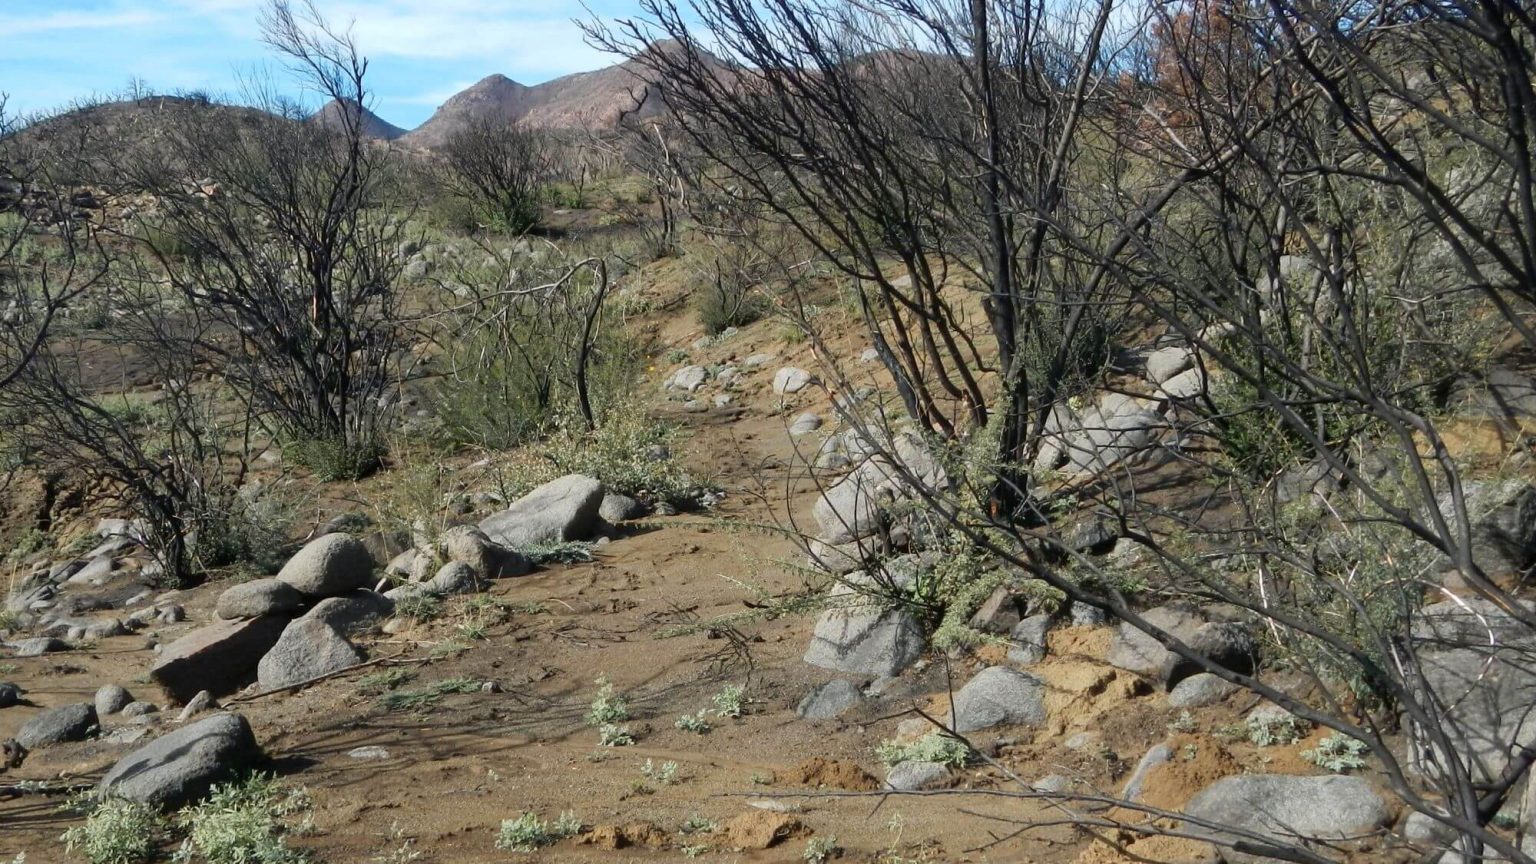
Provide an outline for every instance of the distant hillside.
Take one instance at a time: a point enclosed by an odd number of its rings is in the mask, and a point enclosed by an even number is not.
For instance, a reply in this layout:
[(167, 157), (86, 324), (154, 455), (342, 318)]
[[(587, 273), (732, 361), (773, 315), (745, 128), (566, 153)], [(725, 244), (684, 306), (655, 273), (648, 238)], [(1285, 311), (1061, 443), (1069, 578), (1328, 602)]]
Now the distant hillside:
[(365, 107), (357, 105), (352, 99), (344, 103), (338, 100), (332, 100), (313, 115), (309, 120), (326, 125), (334, 125), (340, 122), (344, 111), (361, 111), (362, 129), (364, 136), (375, 139), (386, 140), (394, 140), (406, 134), (406, 130), (389, 123), (381, 118)]
[[(627, 111), (642, 117), (658, 115), (664, 108), (660, 98), (646, 86), (640, 64), (628, 60), (602, 69), (563, 76), (538, 85), (526, 86), (499, 74), (489, 76), (450, 98), (421, 126), (402, 137), (402, 143), (429, 148), (440, 146), (455, 132), (477, 122), (514, 124), (537, 129), (579, 129), (600, 130), (613, 128)], [(663, 42), (650, 47), (654, 51), (672, 50), (673, 43)]]

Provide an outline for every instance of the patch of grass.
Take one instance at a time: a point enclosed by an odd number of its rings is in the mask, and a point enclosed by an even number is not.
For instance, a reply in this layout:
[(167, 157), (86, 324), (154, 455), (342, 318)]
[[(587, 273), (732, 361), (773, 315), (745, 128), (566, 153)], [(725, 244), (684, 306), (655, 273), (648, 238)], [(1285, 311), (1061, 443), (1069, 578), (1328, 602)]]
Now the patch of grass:
[(308, 469), (320, 480), (324, 482), (359, 480), (368, 476), (381, 467), (387, 451), (383, 445), (375, 441), (353, 442), (337, 440), (308, 440), (291, 443), (285, 450), (295, 463)]
[(479, 682), (465, 677), (455, 677), (434, 682), (419, 688), (391, 692), (386, 694), (381, 701), (381, 705), (389, 711), (406, 710), (419, 710), (435, 705), (444, 695), (479, 692), (481, 686)]
[(892, 766), (908, 761), (934, 762), (956, 768), (963, 767), (971, 758), (972, 752), (965, 743), (936, 729), (917, 741), (907, 744), (903, 744), (889, 739), (881, 742), (876, 748), (876, 755), (885, 765)]
[(395, 689), (408, 682), (415, 679), (416, 675), (414, 671), (401, 667), (397, 667), (367, 674), (359, 678), (357, 682), (360, 691), (368, 695), (374, 695)]
[(85, 824), (68, 829), (61, 837), (69, 854), (80, 853), (91, 864), (137, 864), (152, 859), (165, 825), (159, 814), (147, 805), (119, 798), (98, 798), (88, 795), (71, 802), (71, 808), (87, 810)]
[[(303, 852), (287, 846), (286, 837), (307, 829), (310, 800), (304, 789), (279, 786), (270, 776), (257, 773), (239, 781), (215, 786), (207, 799), (181, 812), (176, 818), (177, 824), (187, 831), (182, 858), (196, 857), (211, 864), (295, 864), (309, 860)], [(301, 816), (306, 817), (297, 825), (289, 824)]]
[(581, 823), (572, 812), (566, 811), (552, 824), (538, 818), (536, 814), (529, 812), (522, 813), (516, 820), (509, 819), (502, 822), (498, 831), (495, 845), (498, 849), (521, 852), (533, 852), (580, 833)]
[(422, 623), (434, 620), (442, 616), (445, 607), (441, 598), (435, 595), (425, 594), (406, 596), (397, 601), (395, 607), (395, 616)]

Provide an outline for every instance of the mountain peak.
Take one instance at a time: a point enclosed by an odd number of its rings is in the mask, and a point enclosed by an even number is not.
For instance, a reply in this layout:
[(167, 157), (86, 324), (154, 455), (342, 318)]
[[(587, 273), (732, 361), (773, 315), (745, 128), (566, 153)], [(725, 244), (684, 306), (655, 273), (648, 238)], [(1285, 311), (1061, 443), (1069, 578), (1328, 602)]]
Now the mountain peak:
[(353, 99), (333, 99), (312, 115), (310, 119), (324, 125), (334, 125), (340, 122), (344, 115), (356, 115), (360, 117), (363, 135), (367, 137), (388, 140), (393, 140), (404, 135), (407, 131), (387, 122)]

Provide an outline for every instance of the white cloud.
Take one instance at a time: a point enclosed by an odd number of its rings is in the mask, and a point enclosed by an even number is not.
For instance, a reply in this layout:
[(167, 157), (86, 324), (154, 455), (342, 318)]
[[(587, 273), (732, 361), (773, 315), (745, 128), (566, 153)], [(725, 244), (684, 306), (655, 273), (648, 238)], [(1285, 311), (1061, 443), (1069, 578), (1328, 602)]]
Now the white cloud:
[(81, 11), (61, 11), (39, 16), (0, 16), (0, 31), (10, 36), (53, 33), (76, 30), (103, 30), (142, 26), (163, 20), (163, 16), (149, 11), (96, 12)]

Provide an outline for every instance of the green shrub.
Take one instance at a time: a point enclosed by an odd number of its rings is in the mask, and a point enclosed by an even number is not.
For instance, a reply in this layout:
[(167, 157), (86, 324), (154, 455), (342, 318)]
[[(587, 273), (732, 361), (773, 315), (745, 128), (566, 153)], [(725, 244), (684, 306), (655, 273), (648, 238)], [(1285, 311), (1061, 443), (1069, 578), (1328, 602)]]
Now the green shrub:
[(1370, 749), (1366, 743), (1345, 734), (1336, 732), (1320, 740), (1316, 748), (1302, 751), (1301, 756), (1305, 759), (1332, 773), (1344, 773), (1366, 767), (1364, 756)]
[(630, 718), (628, 703), (622, 696), (617, 695), (611, 682), (605, 676), (597, 679), (598, 690), (591, 702), (585, 716), (586, 722), (594, 727), (621, 722)]
[(313, 439), (295, 442), (286, 448), (293, 461), (313, 472), (318, 479), (325, 482), (358, 480), (368, 476), (381, 467), (387, 451), (384, 446), (375, 440), (349, 442), (340, 439), (326, 440)]
[(956, 768), (963, 767), (971, 758), (972, 752), (963, 741), (935, 729), (914, 743), (904, 744), (891, 740), (882, 741), (877, 747), (876, 756), (885, 764), (891, 766), (908, 761), (934, 762)]
[(552, 824), (540, 819), (534, 813), (525, 812), (516, 820), (504, 820), (499, 827), (495, 844), (497, 849), (522, 852), (533, 852), (581, 832), (581, 823), (572, 812), (566, 811)]
[(210, 864), (296, 864), (307, 860), (306, 854), (287, 846), (286, 838), (299, 829), (289, 824), (295, 817), (308, 812), (311, 801), (302, 789), (282, 788), (268, 775), (254, 774), (243, 780), (215, 786), (207, 799), (179, 813), (175, 821), (188, 833), (181, 855), (189, 858), (194, 856)]
[(512, 501), (539, 485), (568, 474), (584, 474), (602, 481), (608, 491), (629, 495), (642, 500), (668, 502), (683, 509), (705, 504), (714, 489), (694, 479), (672, 452), (677, 433), (672, 427), (650, 420), (641, 408), (621, 403), (604, 413), (597, 428), (589, 431), (578, 420), (562, 418), (543, 441), (499, 468), (500, 494)]
[(151, 859), (165, 827), (158, 813), (147, 805), (119, 798), (86, 799), (76, 803), (88, 809), (85, 824), (67, 829), (61, 837), (69, 853), (80, 852), (90, 864), (137, 864)]

